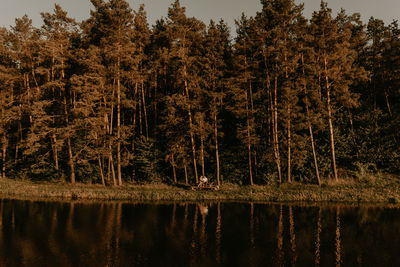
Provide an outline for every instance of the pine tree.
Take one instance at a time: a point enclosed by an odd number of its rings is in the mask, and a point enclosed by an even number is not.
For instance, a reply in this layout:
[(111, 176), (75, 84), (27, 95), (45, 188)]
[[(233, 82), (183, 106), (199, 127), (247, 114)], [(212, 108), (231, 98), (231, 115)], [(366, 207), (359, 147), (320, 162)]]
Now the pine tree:
[(335, 116), (335, 112), (341, 107), (352, 108), (358, 105), (358, 96), (349, 90), (352, 83), (354, 73), (359, 71), (354, 64), (355, 56), (355, 52), (351, 48), (349, 41), (351, 40), (351, 31), (347, 28), (341, 28), (338, 22), (340, 21), (340, 13), (336, 19), (331, 16), (332, 11), (328, 8), (326, 3), (322, 1), (320, 10), (314, 13), (311, 22), (311, 27), (314, 38), (314, 48), (318, 55), (318, 64), (321, 70), (322, 78), (320, 83), (325, 92), (326, 100), (326, 108), (329, 131), (333, 177), (338, 181), (338, 174), (336, 162), (335, 137), (335, 132), (333, 123)]
[(14, 109), (13, 111), (14, 99), (14, 84), (16, 81), (16, 77), (15, 75), (17, 71), (11, 57), (11, 53), (7, 47), (9, 40), (8, 41), (9, 32), (4, 28), (0, 28), (0, 108), (0, 153), (1, 167), (0, 178), (6, 179), (7, 163), (7, 150), (9, 142), (9, 135), (10, 127), (17, 118)]
[[(46, 74), (47, 78), (47, 82), (43, 84), (45, 97), (51, 96), (53, 102), (57, 104), (48, 108), (47, 114), (53, 117), (48, 134), (51, 143), (53, 158), (57, 171), (59, 167), (58, 159), (59, 143), (66, 141), (70, 173), (70, 177), (71, 183), (75, 183), (76, 179), (76, 169), (75, 156), (73, 150), (72, 140), (76, 134), (73, 124), (74, 119), (71, 113), (72, 107), (75, 107), (77, 101), (75, 92), (68, 86), (69, 80), (68, 69), (72, 67), (68, 66), (71, 61), (71, 44), (73, 36), (77, 33), (76, 22), (67, 16), (67, 14), (59, 5), (55, 5), (54, 14), (46, 13), (42, 13), (42, 17), (44, 22), (43, 29), (43, 34), (45, 37), (43, 56), (47, 62), (48, 67), (43, 70)], [(60, 128), (64, 126), (63, 134), (57, 133), (57, 128)], [(63, 123), (58, 119), (59, 115), (63, 117)], [(58, 103), (62, 103), (62, 110), (59, 107)]]
[(187, 119), (189, 123), (189, 134), (192, 151), (194, 174), (196, 183), (198, 183), (197, 157), (195, 136), (196, 132), (195, 123), (194, 119), (199, 106), (198, 99), (201, 94), (200, 85), (200, 78), (198, 75), (197, 65), (198, 56), (200, 52), (200, 47), (198, 47), (202, 42), (203, 31), (205, 27), (203, 23), (194, 18), (187, 18), (185, 12), (185, 8), (181, 6), (179, 0), (176, 0), (168, 11), (168, 19), (166, 22), (166, 34), (168, 42), (167, 47), (169, 56), (168, 61), (169, 69), (173, 83), (174, 92), (167, 93), (172, 95), (181, 94), (186, 97), (183, 99), (187, 114)]
[(220, 114), (224, 100), (225, 93), (224, 90), (227, 86), (227, 58), (231, 53), (231, 49), (228, 29), (226, 25), (223, 21), (216, 25), (214, 21), (210, 21), (207, 33), (205, 38), (204, 53), (204, 77), (205, 85), (207, 88), (207, 107), (206, 107), (209, 118), (211, 128), (213, 132), (214, 146), (215, 151), (216, 171), (217, 184), (220, 185), (220, 162), (219, 139), (222, 134), (220, 124), (219, 114)]
[(255, 115), (258, 113), (255, 109), (255, 95), (253, 90), (255, 77), (254, 74), (256, 62), (254, 55), (254, 46), (253, 30), (255, 22), (253, 18), (247, 18), (243, 13), (240, 21), (236, 22), (238, 27), (237, 32), (236, 42), (234, 46), (234, 50), (233, 67), (235, 72), (233, 78), (231, 79), (232, 83), (229, 89), (230, 91), (230, 96), (233, 101), (229, 107), (237, 119), (238, 123), (238, 137), (242, 144), (246, 146), (248, 157), (249, 185), (254, 185), (254, 167), (256, 153), (255, 152), (256, 145), (259, 143), (259, 137), (256, 131), (256, 119)]
[[(113, 0), (106, 2), (99, 0), (93, 0), (92, 3), (95, 8), (91, 16), (83, 25), (85, 34), (87, 35), (87, 43), (100, 47), (103, 59), (103, 64), (107, 69), (107, 90), (111, 91), (111, 98), (106, 100), (107, 105), (111, 106), (110, 114), (107, 114), (105, 119), (109, 121), (109, 141), (108, 145), (109, 151), (109, 172), (112, 171), (114, 185), (118, 184), (122, 186), (122, 169), (121, 146), (122, 142), (127, 135), (125, 131), (127, 128), (123, 127), (121, 118), (123, 105), (130, 102), (126, 98), (129, 81), (131, 81), (131, 69), (137, 66), (137, 62), (134, 62), (133, 55), (135, 48), (132, 42), (133, 34), (133, 12), (126, 1), (122, 0)], [(117, 171), (117, 176), (115, 177), (113, 154), (112, 148), (113, 146), (112, 141), (116, 141)], [(116, 105), (116, 136), (114, 136), (114, 111)]]

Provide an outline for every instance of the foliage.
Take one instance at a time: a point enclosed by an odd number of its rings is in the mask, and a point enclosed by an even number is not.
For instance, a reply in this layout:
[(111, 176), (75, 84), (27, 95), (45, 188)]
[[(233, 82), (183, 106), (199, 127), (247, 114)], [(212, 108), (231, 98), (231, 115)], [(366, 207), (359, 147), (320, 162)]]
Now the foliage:
[(238, 21), (234, 41), (224, 21), (205, 23), (188, 15), (179, 0), (172, 3), (165, 18), (159, 20), (150, 29), (144, 5), (134, 11), (125, 0), (91, 0), (93, 7), (90, 17), (81, 23), (75, 21), (57, 4), (52, 13), (42, 13), (43, 27), (35, 28), (28, 17), (17, 18), (13, 27), (0, 29), (0, 177), (20, 178), (120, 185), (126, 182), (182, 182), (194, 184), (203, 173), (213, 180), (248, 185), (293, 182), (322, 185), (340, 183), (341, 179), (362, 182), (377, 173), (400, 174), (400, 75), (400, 30), (397, 22), (386, 25), (379, 19), (371, 18), (367, 25), (363, 24), (359, 14), (348, 15), (344, 10), (335, 15), (324, 1), (310, 19), (303, 17), (303, 5), (297, 5), (294, 0), (261, 0), (262, 8), (255, 17), (242, 16)]

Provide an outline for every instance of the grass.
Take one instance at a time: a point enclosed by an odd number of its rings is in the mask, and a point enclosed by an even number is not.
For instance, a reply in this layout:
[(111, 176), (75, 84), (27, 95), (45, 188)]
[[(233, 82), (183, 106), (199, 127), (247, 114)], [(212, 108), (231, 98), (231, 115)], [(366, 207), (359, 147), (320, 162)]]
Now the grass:
[(105, 187), (100, 185), (82, 184), (78, 183), (74, 185), (68, 183), (44, 182), (37, 183), (25, 180), (24, 181), (7, 179), (0, 179), (0, 198), (23, 199), (33, 199), (93, 200), (161, 201), (249, 201), (272, 202), (323, 202), (346, 203), (383, 203), (400, 204), (400, 178), (388, 175), (376, 177), (364, 177), (360, 179), (342, 179), (337, 182), (328, 179), (322, 186), (294, 183), (285, 183), (281, 185), (270, 185), (242, 186), (226, 183), (222, 185), (219, 191), (195, 191), (183, 185), (149, 184), (140, 185), (129, 184), (119, 187)]

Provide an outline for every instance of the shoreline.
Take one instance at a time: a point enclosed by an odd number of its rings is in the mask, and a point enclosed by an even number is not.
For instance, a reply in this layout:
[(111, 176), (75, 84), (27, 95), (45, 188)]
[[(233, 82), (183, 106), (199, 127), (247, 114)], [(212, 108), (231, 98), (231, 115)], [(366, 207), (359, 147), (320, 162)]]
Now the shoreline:
[(146, 184), (141, 185), (129, 184), (119, 187), (106, 187), (99, 185), (77, 183), (73, 185), (69, 183), (55, 182), (37, 182), (0, 179), (0, 198), (5, 199), (25, 200), (78, 201), (117, 201), (140, 202), (195, 202), (202, 201), (213, 202), (217, 201), (238, 202), (295, 203), (320, 204), (367, 204), (390, 205), (400, 205), (400, 190), (398, 179), (392, 179), (381, 185), (357, 182), (351, 182), (320, 186), (314, 185), (306, 185), (298, 183), (286, 183), (279, 186), (271, 185), (244, 186), (233, 184), (223, 184), (219, 190), (213, 191), (192, 190), (184, 185)]

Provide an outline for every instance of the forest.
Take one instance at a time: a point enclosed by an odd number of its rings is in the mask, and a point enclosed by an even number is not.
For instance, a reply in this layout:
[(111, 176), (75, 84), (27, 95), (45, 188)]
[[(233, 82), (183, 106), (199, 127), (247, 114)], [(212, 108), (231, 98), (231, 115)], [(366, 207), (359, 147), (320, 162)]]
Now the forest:
[(205, 23), (187, 15), (178, 0), (171, 4), (166, 17), (149, 26), (144, 5), (134, 11), (125, 0), (90, 0), (93, 6), (88, 19), (78, 22), (68, 16), (61, 6), (55, 5), (53, 13), (41, 13), (43, 24), (37, 29), (27, 16), (15, 19), (15, 25), (0, 30), (0, 178), (91, 183), (116, 186), (134, 182), (146, 183), (159, 182), (197, 184), (200, 176), (205, 175), (218, 185), (225, 182), (249, 185), (291, 183), (320, 184), (325, 180), (350, 179), (358, 172), (398, 174), (400, 170), (400, 73), (400, 30), (397, 20), (388, 25), (373, 16), (365, 25), (359, 14), (347, 14), (344, 9), (335, 15), (324, 0), (308, 20), (303, 14), (303, 5), (298, 5), (292, 0), (261, 0), (262, 8), (253, 18), (244, 14), (236, 21), (235, 35), (224, 21)]

